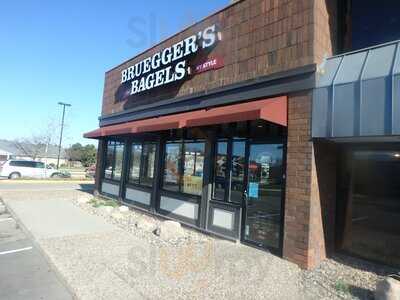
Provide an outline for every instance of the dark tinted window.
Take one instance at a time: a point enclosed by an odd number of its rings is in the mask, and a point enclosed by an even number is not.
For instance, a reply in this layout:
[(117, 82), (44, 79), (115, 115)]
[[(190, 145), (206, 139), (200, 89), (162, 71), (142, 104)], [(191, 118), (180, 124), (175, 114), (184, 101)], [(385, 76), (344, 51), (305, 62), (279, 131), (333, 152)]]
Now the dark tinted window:
[(11, 161), (10, 164), (10, 166), (20, 167), (24, 167), (35, 168), (36, 166), (36, 162), (26, 161)]
[(345, 24), (343, 30), (344, 42), (344, 51), (356, 50), (400, 39), (400, 1), (396, 0), (385, 0), (381, 1), (371, 0), (349, 0), (346, 5), (343, 6), (344, 12), (344, 17), (340, 18)]
[(338, 247), (355, 255), (393, 265), (400, 266), (400, 187), (399, 183), (400, 171), (400, 150), (395, 148), (391, 150), (356, 150), (347, 154), (346, 159), (342, 167), (343, 171), (340, 177), (340, 189), (338, 195), (339, 236)]

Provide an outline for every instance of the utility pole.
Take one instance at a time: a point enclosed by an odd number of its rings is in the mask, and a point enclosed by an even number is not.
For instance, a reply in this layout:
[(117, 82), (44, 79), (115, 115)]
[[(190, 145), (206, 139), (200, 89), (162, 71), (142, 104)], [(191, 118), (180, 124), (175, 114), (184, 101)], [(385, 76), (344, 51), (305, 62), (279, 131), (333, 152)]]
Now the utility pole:
[(64, 123), (65, 113), (66, 107), (70, 107), (71, 105), (71, 104), (60, 102), (58, 102), (58, 104), (63, 106), (62, 120), (61, 125), (61, 129), (59, 143), (58, 153), (57, 164), (57, 169), (59, 169), (59, 163), (61, 150), (62, 140), (63, 135)]

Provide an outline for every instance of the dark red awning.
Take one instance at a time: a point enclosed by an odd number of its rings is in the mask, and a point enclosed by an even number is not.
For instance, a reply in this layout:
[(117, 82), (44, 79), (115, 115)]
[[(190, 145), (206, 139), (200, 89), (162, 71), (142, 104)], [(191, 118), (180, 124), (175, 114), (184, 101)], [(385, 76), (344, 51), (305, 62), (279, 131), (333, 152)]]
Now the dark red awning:
[(85, 138), (97, 138), (114, 135), (132, 134), (137, 133), (183, 128), (244, 121), (261, 119), (287, 127), (287, 96), (282, 96), (273, 98), (266, 99), (231, 105), (200, 110), (141, 120), (103, 127), (84, 134)]

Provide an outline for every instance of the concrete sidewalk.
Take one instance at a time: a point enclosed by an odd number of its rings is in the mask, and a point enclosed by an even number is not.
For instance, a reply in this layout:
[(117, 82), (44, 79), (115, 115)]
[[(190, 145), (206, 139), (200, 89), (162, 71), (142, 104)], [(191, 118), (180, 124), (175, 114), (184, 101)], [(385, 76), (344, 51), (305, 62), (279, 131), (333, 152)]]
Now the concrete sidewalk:
[(103, 218), (91, 215), (75, 206), (69, 200), (61, 198), (55, 199), (38, 199), (14, 198), (6, 197), (4, 201), (10, 210), (15, 213), (23, 224), (36, 239), (41, 239), (57, 237), (62, 237), (74, 235), (88, 234), (105, 233), (113, 231), (116, 227), (106, 223)]
[(1, 191), (0, 195), (9, 210), (16, 218), (23, 228), (33, 239), (74, 295), (79, 299), (144, 299), (131, 286), (124, 281), (105, 263), (105, 259), (111, 259), (115, 256), (127, 257), (132, 246), (141, 244), (139, 240), (127, 237), (126, 233), (117, 227), (108, 223), (101, 217), (92, 215), (71, 203), (71, 199), (79, 197), (87, 197), (86, 193), (74, 190), (66, 191)]

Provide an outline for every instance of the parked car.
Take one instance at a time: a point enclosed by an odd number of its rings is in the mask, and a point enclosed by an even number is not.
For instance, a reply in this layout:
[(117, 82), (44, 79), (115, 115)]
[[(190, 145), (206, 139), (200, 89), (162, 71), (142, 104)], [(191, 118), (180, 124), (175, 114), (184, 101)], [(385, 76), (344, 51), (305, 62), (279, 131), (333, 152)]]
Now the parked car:
[(49, 166), (47, 166), (42, 162), (23, 160), (9, 160), (0, 166), (0, 177), (6, 177), (10, 179), (15, 179), (23, 177), (34, 178), (62, 178), (69, 177), (68, 174), (59, 171)]

